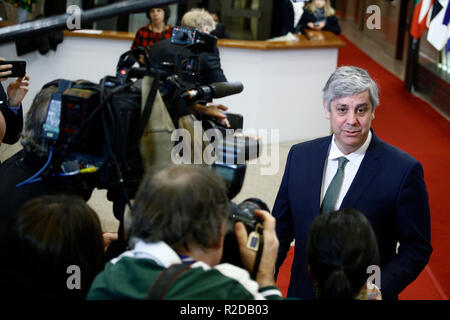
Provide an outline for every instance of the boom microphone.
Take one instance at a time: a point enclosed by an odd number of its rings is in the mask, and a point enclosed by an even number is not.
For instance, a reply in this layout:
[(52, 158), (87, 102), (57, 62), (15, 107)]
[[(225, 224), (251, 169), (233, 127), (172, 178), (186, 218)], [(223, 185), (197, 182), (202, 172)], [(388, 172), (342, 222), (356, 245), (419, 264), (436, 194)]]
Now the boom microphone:
[(181, 93), (181, 98), (189, 100), (210, 100), (213, 98), (220, 98), (239, 93), (243, 91), (243, 84), (240, 82), (219, 82), (208, 85), (201, 86), (197, 88), (188, 90), (182, 94)]
[(240, 82), (221, 82), (219, 83), (214, 83), (210, 85), (213, 88), (214, 94), (213, 98), (220, 98), (240, 93), (243, 91), (243, 84)]

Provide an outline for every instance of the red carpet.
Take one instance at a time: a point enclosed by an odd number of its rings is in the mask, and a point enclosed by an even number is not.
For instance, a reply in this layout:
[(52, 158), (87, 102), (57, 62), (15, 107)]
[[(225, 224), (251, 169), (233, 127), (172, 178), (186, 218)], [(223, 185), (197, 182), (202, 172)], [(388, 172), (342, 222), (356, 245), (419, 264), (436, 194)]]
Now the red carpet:
[[(447, 200), (449, 196), (450, 168), (450, 126), (449, 122), (424, 101), (407, 92), (403, 86), (403, 82), (372, 59), (345, 38), (341, 37), (347, 44), (346, 48), (339, 49), (338, 66), (347, 65), (353, 65), (366, 69), (378, 84), (381, 104), (376, 110), (375, 119), (372, 124), (377, 135), (385, 141), (396, 146), (410, 154), (423, 164), (426, 184), (428, 189), (431, 212), (431, 221), (432, 243), (434, 250), (429, 263), (417, 279), (400, 294), (400, 299), (409, 300), (438, 300), (447, 299), (450, 295), (450, 256), (450, 234), (447, 229), (450, 224), (450, 204)], [(286, 294), (289, 281), (293, 252), (292, 248), (281, 270), (278, 283), (284, 294)]]

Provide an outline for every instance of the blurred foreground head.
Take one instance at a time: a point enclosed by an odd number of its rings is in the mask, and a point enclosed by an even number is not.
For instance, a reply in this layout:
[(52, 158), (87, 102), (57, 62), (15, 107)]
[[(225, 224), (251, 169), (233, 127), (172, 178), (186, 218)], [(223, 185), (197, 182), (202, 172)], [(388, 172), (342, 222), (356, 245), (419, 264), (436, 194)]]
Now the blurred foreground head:
[(207, 249), (212, 247), (222, 240), (220, 230), (224, 224), (227, 228), (230, 206), (225, 183), (212, 169), (198, 165), (177, 165), (165, 168), (145, 177), (141, 184), (132, 210), (130, 214), (130, 238), (141, 239), (147, 242), (163, 241), (176, 251), (187, 249), (189, 250), (193, 247)]
[[(2, 263), (2, 269), (10, 270), (11, 279), (8, 280), (13, 292), (19, 291), (21, 296), (55, 299), (84, 299), (94, 278), (103, 268), (105, 262), (101, 223), (95, 211), (90, 208), (82, 198), (76, 196), (60, 194), (62, 195), (48, 195), (35, 198), (24, 204), (11, 221), (5, 236), (5, 259)], [(71, 274), (67, 271), (70, 265), (79, 268), (81, 288), (70, 290), (67, 284), (68, 279)], [(10, 290), (3, 287), (8, 293)], [(3, 284), (5, 279), (0, 280)]]
[(379, 255), (376, 237), (370, 223), (361, 212), (351, 209), (343, 209), (341, 210), (319, 215), (313, 222), (310, 228), (307, 247), (307, 260), (310, 273), (315, 283), (315, 292), (318, 299), (341, 300), (350, 300), (356, 298), (365, 285), (368, 278), (367, 268), (372, 265), (378, 265)]

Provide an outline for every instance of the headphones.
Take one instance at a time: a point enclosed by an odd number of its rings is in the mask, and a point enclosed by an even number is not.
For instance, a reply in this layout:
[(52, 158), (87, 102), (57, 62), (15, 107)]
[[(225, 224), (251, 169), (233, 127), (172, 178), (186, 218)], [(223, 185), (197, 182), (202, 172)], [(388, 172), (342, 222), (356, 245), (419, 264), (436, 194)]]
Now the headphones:
[(151, 9), (158, 8), (159, 8), (164, 10), (164, 22), (166, 25), (170, 17), (171, 11), (169, 6), (165, 6), (163, 7), (155, 7), (151, 8), (147, 11), (146, 12), (146, 16), (150, 21), (151, 23), (150, 13)]

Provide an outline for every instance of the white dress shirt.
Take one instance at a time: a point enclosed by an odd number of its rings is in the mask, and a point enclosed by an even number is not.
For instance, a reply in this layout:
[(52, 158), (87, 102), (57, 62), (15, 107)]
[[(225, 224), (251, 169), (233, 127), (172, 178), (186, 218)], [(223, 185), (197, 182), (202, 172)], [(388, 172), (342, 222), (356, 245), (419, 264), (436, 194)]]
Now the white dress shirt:
[(367, 138), (363, 145), (355, 151), (347, 155), (345, 155), (340, 151), (335, 142), (335, 136), (333, 134), (327, 160), (325, 164), (321, 192), (321, 205), (327, 189), (337, 171), (338, 165), (338, 158), (344, 156), (350, 161), (346, 165), (344, 171), (344, 178), (334, 210), (338, 210), (355, 176), (364, 157), (372, 138), (372, 133), (369, 131)]
[(293, 7), (294, 13), (294, 19), (293, 24), (294, 22), (294, 28), (296, 27), (303, 13), (304, 2), (303, 1), (301, 2), (291, 2)]

